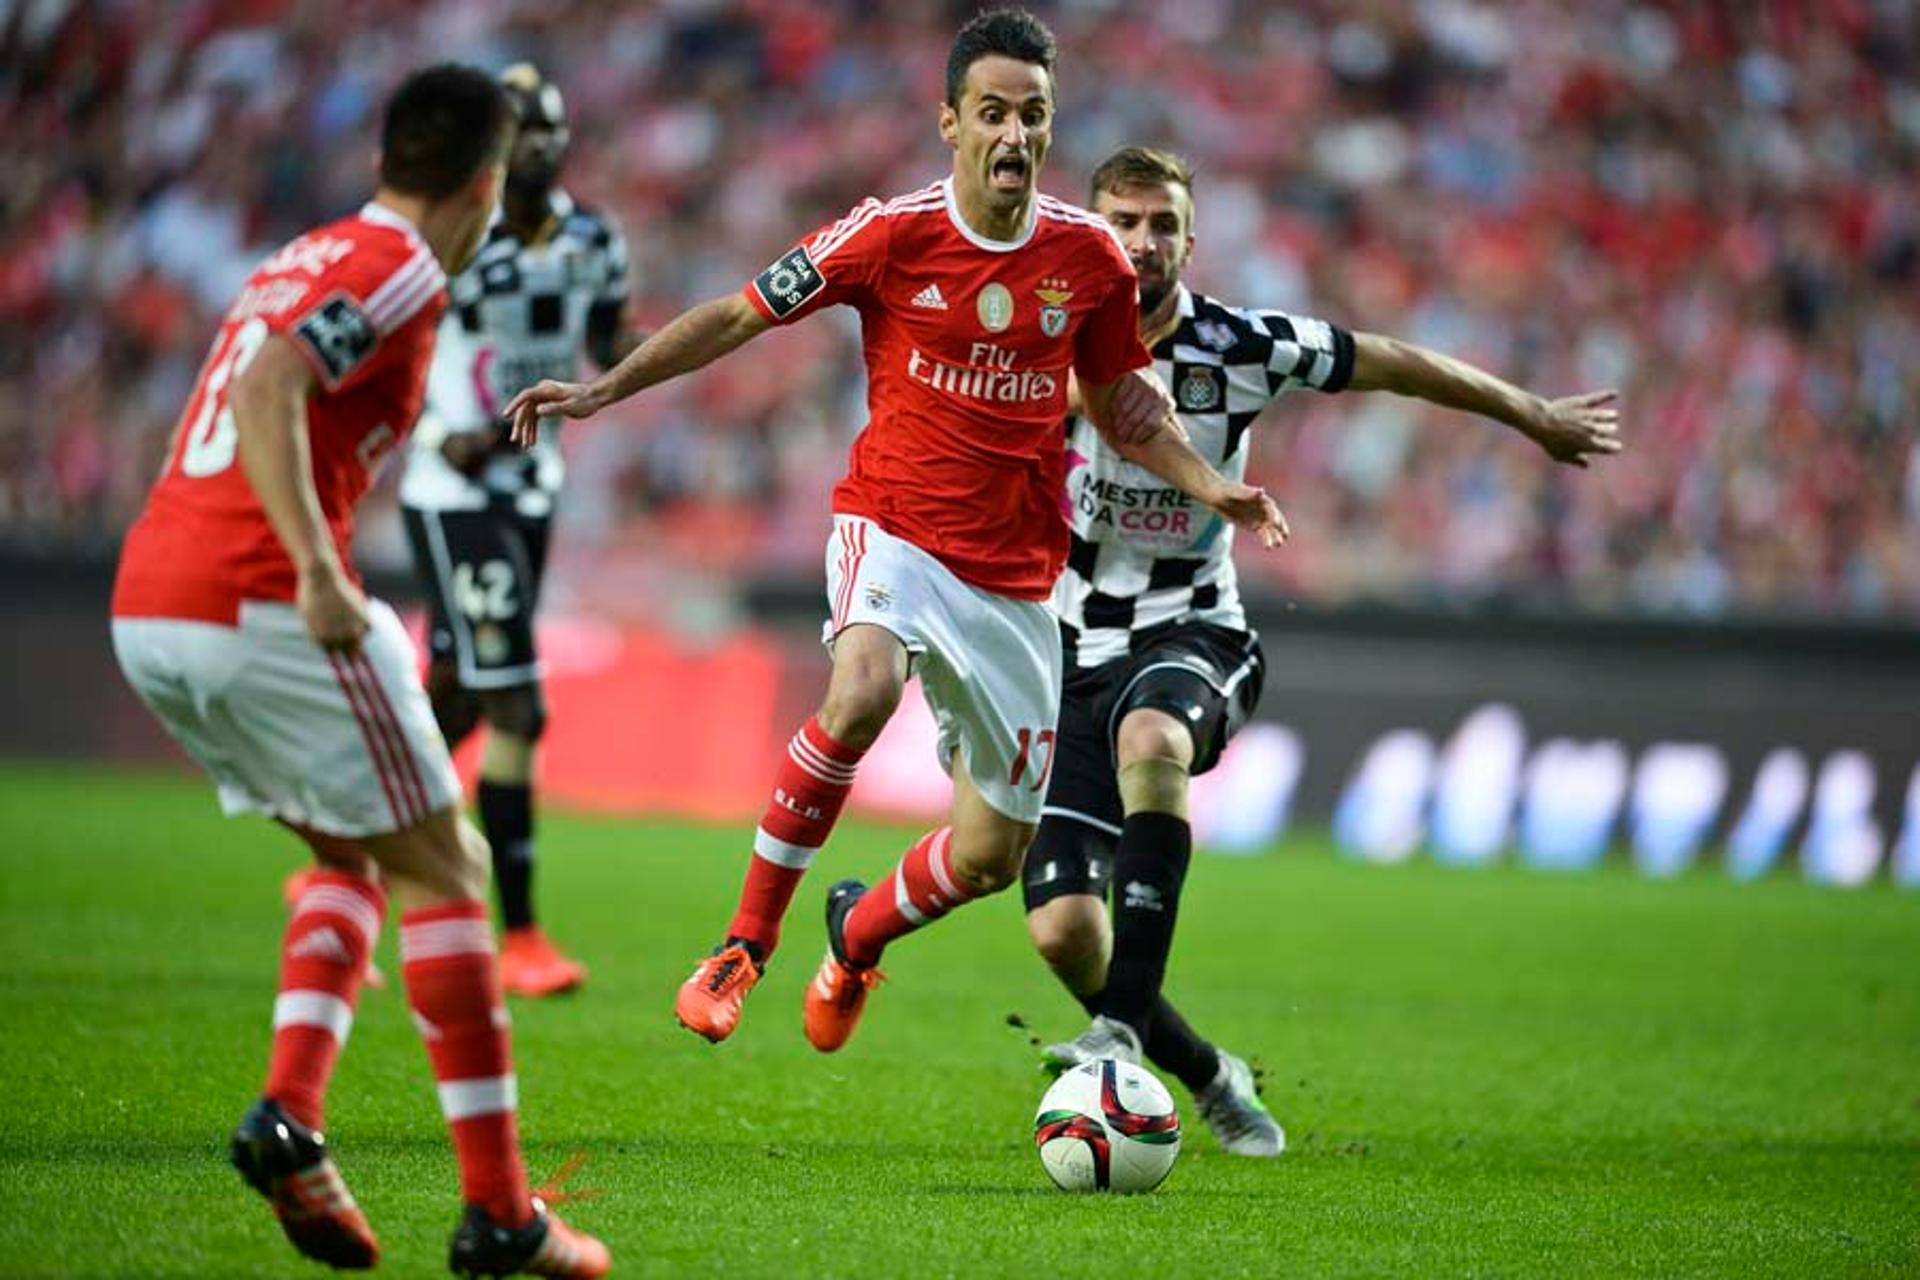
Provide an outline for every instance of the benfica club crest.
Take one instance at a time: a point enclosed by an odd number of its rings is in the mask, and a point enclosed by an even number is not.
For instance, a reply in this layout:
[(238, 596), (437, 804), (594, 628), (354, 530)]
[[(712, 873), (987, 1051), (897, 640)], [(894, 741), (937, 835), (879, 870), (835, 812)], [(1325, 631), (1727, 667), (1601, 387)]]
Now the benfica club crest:
[(1069, 315), (1066, 305), (1073, 295), (1067, 288), (1064, 280), (1051, 279), (1043, 280), (1035, 292), (1042, 304), (1039, 312), (1040, 326), (1044, 335), (1051, 338), (1060, 336), (1066, 329)]

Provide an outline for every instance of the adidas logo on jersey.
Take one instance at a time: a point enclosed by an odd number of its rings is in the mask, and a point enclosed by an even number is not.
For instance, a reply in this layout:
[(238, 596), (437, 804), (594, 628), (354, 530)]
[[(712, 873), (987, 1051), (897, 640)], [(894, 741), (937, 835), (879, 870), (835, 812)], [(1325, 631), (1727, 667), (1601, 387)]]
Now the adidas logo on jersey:
[(912, 306), (943, 311), (947, 309), (947, 304), (936, 283), (930, 283), (910, 300)]

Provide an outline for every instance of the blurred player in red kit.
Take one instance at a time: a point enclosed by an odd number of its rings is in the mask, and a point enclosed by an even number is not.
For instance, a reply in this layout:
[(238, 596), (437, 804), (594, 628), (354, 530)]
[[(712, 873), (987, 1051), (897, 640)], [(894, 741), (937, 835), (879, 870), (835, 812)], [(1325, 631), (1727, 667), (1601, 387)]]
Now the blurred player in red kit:
[(675, 1012), (683, 1025), (714, 1042), (729, 1036), (778, 941), (782, 920), (807, 866), (830, 834), (863, 756), (896, 708), (908, 677), (917, 674), (940, 725), (941, 759), (955, 782), (951, 823), (923, 836), (871, 892), (855, 880), (834, 885), (827, 902), (829, 949), (806, 996), (805, 1033), (818, 1050), (837, 1050), (854, 1030), (887, 943), (1013, 881), (1039, 819), (1051, 763), (1062, 668), (1058, 626), (1046, 603), (1065, 557), (1063, 421), (1070, 377), (1077, 379), (1090, 418), (1115, 447), (1234, 523), (1274, 543), (1284, 534), (1278, 510), (1262, 491), (1223, 479), (1184, 443), (1137, 332), (1136, 279), (1124, 252), (1102, 219), (1035, 191), (1053, 131), (1055, 43), (1049, 29), (1021, 9), (983, 12), (960, 31), (950, 52), (938, 130), (955, 157), (951, 177), (890, 201), (868, 200), (783, 255), (740, 292), (693, 307), (593, 384), (541, 382), (510, 404), (517, 436), (531, 440), (541, 416), (585, 416), (638, 390), (701, 367), (768, 329), (843, 302), (861, 313), (869, 386), (869, 419), (833, 498), (833, 527), (826, 554), (832, 675), (820, 710), (795, 733), (758, 830), (737, 912), (723, 942), (680, 989)]
[(296, 238), (257, 268), (229, 310), (173, 437), (164, 468), (123, 547), (112, 603), (114, 649), (125, 675), (149, 708), (216, 781), (224, 810), (269, 815), (304, 840), (316, 860), (285, 930), (266, 1087), (232, 1136), (232, 1163), (269, 1202), (297, 1250), (339, 1268), (373, 1267), (379, 1247), (321, 1137), (324, 1093), (352, 1022), (359, 983), (392, 896), (399, 911), (402, 972), (413, 1017), (422, 1032), (457, 1156), (465, 1213), (452, 1238), (451, 1266), (465, 1273), (598, 1277), (611, 1265), (605, 1246), (561, 1222), (530, 1192), (516, 1136), (517, 1086), (485, 898), (488, 858), (485, 842), (461, 816), (459, 785), (418, 676), (412, 646), (390, 607), (366, 597), (348, 561), (354, 511), (380, 462), (418, 418), (447, 276), (472, 258), (497, 204), (513, 125), (508, 100), (491, 78), (475, 69), (444, 64), (411, 74), (385, 109), (377, 192), (357, 213)]

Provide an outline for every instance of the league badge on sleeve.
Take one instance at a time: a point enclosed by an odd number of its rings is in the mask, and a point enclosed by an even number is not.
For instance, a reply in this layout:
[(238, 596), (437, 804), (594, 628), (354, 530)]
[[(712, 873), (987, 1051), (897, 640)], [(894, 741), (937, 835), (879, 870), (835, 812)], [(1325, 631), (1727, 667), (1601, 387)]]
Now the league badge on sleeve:
[(343, 292), (336, 292), (316, 306), (294, 325), (292, 333), (307, 346), (329, 387), (338, 385), (372, 354), (378, 344), (378, 336), (372, 320), (354, 299)]
[(804, 245), (791, 250), (755, 278), (754, 287), (775, 317), (783, 320), (822, 289), (826, 282), (815, 266)]

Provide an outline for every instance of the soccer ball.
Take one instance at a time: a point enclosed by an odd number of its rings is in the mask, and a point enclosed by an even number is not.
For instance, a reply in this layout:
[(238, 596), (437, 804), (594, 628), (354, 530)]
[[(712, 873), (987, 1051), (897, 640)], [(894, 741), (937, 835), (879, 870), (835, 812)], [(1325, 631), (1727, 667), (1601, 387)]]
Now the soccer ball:
[(1069, 1191), (1147, 1192), (1159, 1185), (1169, 1173), (1180, 1148), (1180, 1125), (1173, 1099), (1161, 1082), (1143, 1067), (1102, 1058), (1065, 1071), (1045, 1092), (1034, 1120), (1034, 1138), (1043, 1167), (1058, 1186)]

